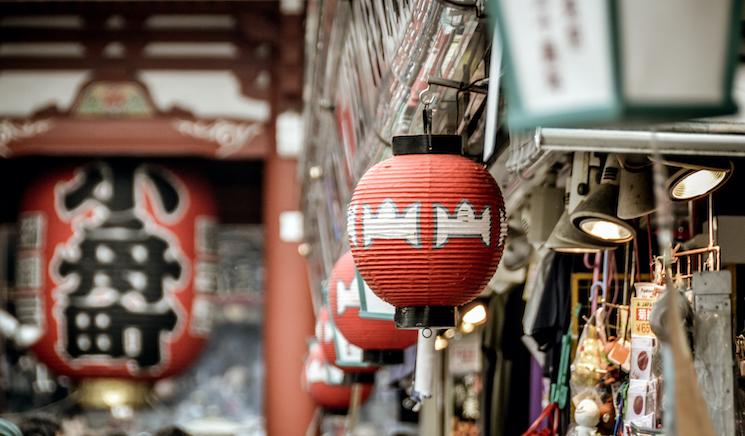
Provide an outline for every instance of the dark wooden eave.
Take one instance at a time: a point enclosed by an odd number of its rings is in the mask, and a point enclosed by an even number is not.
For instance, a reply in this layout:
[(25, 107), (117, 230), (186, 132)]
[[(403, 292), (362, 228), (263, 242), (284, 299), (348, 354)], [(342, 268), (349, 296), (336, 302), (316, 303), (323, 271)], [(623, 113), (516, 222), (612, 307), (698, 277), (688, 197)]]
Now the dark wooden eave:
[[(273, 149), (274, 117), (283, 110), (299, 108), (301, 100), (303, 77), (303, 15), (281, 15), (278, 1), (120, 1), (102, 0), (52, 1), (0, 1), (0, 18), (30, 16), (77, 16), (82, 24), (79, 28), (9, 25), (0, 26), (0, 43), (76, 43), (85, 47), (81, 56), (12, 55), (0, 56), (0, 70), (90, 70), (93, 80), (136, 81), (138, 70), (232, 71), (238, 79), (244, 96), (270, 102), (272, 117), (260, 134), (244, 147), (228, 156), (221, 156), (215, 142), (185, 135), (173, 128), (179, 114), (156, 114), (152, 119), (80, 119), (71, 114), (55, 112), (36, 114), (35, 120), (51, 116), (52, 126), (48, 132), (10, 142), (7, 147), (11, 156), (34, 155), (119, 155), (135, 154), (158, 156), (186, 155), (235, 159), (260, 159)], [(145, 52), (146, 44), (161, 43), (230, 43), (237, 49), (234, 57), (188, 56), (154, 56)], [(145, 26), (146, 19), (155, 15), (230, 15), (236, 24), (231, 28), (152, 28)], [(125, 54), (121, 57), (105, 57), (103, 48), (114, 42), (123, 45)], [(121, 17), (124, 24), (122, 28), (111, 28), (104, 25), (112, 15)], [(196, 120), (187, 112), (186, 119)], [(209, 124), (217, 120), (200, 120)]]

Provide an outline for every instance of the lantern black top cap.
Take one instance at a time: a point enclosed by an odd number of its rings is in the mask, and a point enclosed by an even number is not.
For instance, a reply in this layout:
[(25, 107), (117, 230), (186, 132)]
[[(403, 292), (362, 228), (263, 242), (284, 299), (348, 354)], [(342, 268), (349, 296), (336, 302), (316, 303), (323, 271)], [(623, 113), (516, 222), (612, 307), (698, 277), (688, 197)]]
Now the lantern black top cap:
[(449, 135), (441, 134), (439, 135), (405, 135), (393, 137), (392, 143), (393, 155), (422, 154), (447, 154), (462, 155), (462, 137), (459, 135)]

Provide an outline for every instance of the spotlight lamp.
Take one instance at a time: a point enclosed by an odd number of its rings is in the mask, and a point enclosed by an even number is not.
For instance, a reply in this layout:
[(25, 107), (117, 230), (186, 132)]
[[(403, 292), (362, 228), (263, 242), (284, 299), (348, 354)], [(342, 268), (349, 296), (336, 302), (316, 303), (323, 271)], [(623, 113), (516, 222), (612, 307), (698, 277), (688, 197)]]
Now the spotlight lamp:
[(617, 215), (619, 192), (619, 162), (615, 155), (608, 155), (602, 177), (601, 182), (571, 214), (571, 222), (577, 229), (598, 240), (618, 244), (630, 241), (635, 235), (633, 228), (629, 223), (621, 219)]
[(621, 164), (617, 216), (623, 220), (638, 218), (649, 214), (655, 211), (656, 206), (653, 189), (653, 172), (652, 165), (648, 158), (643, 156), (627, 156), (619, 160)]
[(702, 163), (697, 163), (665, 159), (663, 163), (670, 166), (678, 167), (667, 180), (667, 188), (670, 198), (675, 201), (690, 201), (704, 196), (714, 191), (722, 186), (727, 180), (733, 172), (733, 166), (732, 162), (727, 160), (718, 162), (709, 160)]
[(474, 325), (480, 325), (486, 321), (487, 314), (485, 308), (483, 304), (480, 303), (475, 305), (470, 308), (463, 314), (462, 319), (463, 323), (468, 323)]
[(546, 247), (556, 252), (562, 253), (573, 254), (595, 253), (601, 250), (610, 249), (614, 249), (617, 245), (596, 239), (575, 228), (572, 224), (568, 213), (565, 211), (562, 215), (554, 230), (546, 243)]
[(589, 169), (589, 156), (578, 153), (574, 153), (571, 180), (567, 181), (565, 199), (565, 209), (555, 226), (548, 239), (545, 246), (555, 252), (570, 254), (576, 254), (595, 253), (601, 250), (615, 248), (616, 244), (591, 237), (578, 229), (571, 222), (570, 215), (581, 201), (586, 192), (578, 190), (580, 183), (586, 187), (591, 187), (596, 184), (594, 171)]

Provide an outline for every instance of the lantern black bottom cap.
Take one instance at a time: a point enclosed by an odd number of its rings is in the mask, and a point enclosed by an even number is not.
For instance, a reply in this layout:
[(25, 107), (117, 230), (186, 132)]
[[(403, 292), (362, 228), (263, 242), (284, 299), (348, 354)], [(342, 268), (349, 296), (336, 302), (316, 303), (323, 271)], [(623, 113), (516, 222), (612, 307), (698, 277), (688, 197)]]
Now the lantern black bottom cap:
[(413, 306), (409, 307), (396, 307), (394, 319), (397, 328), (402, 329), (441, 328), (448, 328), (456, 326), (456, 308), (449, 306)]
[(363, 361), (376, 365), (390, 365), (403, 363), (404, 359), (404, 354), (403, 350), (397, 349), (380, 349), (376, 350), (363, 350)]
[(357, 383), (362, 384), (373, 384), (375, 381), (375, 373), (347, 373), (344, 375), (343, 384), (353, 384)]

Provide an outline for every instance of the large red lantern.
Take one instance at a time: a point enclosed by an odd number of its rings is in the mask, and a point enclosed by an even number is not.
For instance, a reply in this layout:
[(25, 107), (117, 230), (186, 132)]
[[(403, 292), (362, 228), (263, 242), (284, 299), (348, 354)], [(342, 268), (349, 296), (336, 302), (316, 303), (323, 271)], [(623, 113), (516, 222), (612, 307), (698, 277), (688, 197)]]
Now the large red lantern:
[(329, 305), (335, 325), (349, 342), (363, 349), (363, 360), (378, 364), (402, 363), (403, 359), (403, 349), (416, 343), (417, 339), (417, 331), (397, 329), (391, 320), (360, 318), (360, 302), (358, 277), (351, 252), (346, 252), (335, 264), (330, 275), (328, 289)]
[(418, 136), (398, 136), (393, 139), (393, 157), (374, 166), (359, 180), (348, 209), (348, 232), (354, 260), (361, 275), (378, 296), (396, 307), (395, 321), (399, 328), (417, 328), (431, 326), (445, 327), (455, 325), (455, 307), (468, 302), (478, 296), (494, 273), (502, 254), (506, 232), (506, 219), (502, 194), (493, 177), (480, 165), (461, 156), (462, 139), (453, 135), (422, 135)]
[[(344, 375), (342, 370), (328, 363), (320, 346), (316, 341), (310, 344), (309, 353), (304, 364), (303, 383), (306, 390), (317, 405), (333, 411), (344, 411), (350, 406), (352, 397), (352, 384), (344, 384)], [(373, 384), (361, 384), (360, 403), (366, 402), (372, 392)]]
[(16, 304), (23, 323), (38, 324), (45, 334), (32, 348), (40, 360), (56, 372), (89, 383), (112, 381), (101, 378), (152, 380), (177, 374), (194, 361), (208, 336), (211, 326), (211, 296), (216, 290), (216, 210), (209, 184), (198, 174), (127, 160), (114, 160), (77, 167), (46, 172), (29, 185), (23, 198), (20, 219)]
[[(344, 341), (343, 336), (340, 344), (339, 338), (341, 334), (336, 328), (329, 314), (329, 310), (327, 306), (322, 306), (319, 310), (317, 316), (315, 330), (316, 338), (325, 357), (329, 363), (343, 371), (348, 382), (371, 383), (374, 381), (374, 374), (378, 368), (362, 361), (362, 351), (355, 346)], [(345, 353), (351, 352), (358, 355), (359, 362), (352, 364), (345, 364), (340, 361), (337, 351), (338, 346), (346, 348)]]

